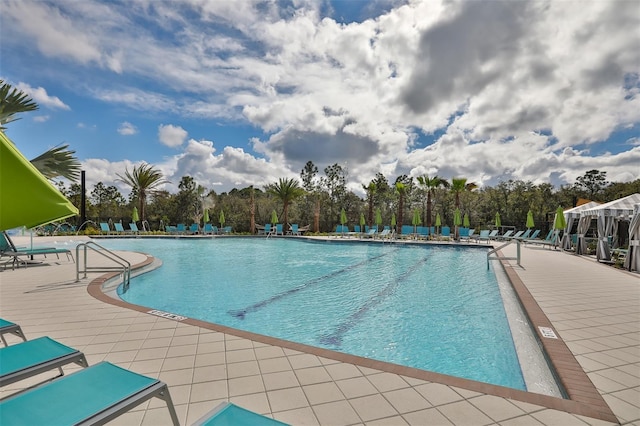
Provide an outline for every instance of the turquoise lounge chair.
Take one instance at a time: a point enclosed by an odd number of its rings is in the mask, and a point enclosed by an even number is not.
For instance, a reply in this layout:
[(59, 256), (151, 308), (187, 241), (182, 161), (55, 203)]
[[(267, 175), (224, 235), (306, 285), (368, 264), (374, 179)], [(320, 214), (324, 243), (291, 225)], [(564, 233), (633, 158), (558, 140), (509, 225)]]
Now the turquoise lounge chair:
[(508, 230), (502, 235), (496, 236), (496, 240), (505, 240), (510, 239), (514, 231), (512, 230)]
[(192, 225), (191, 223), (189, 230), (190, 234), (197, 234), (199, 231), (199, 225), (195, 223), (193, 223)]
[(289, 234), (293, 235), (298, 236), (300, 235), (299, 226), (298, 224), (291, 224), (290, 227)]
[(120, 234), (124, 234), (125, 232), (125, 231), (122, 224), (118, 222), (117, 222), (113, 224), (116, 232)]
[(283, 230), (283, 224), (276, 224), (275, 233), (275, 235), (284, 235)]
[(372, 227), (368, 229), (363, 236), (367, 238), (375, 238), (375, 236), (377, 233), (377, 229), (376, 227)]
[(223, 426), (258, 426), (281, 425), (288, 425), (279, 421), (259, 414), (248, 410), (231, 403), (223, 402), (211, 411), (195, 422), (192, 426), (214, 426), (218, 425)]
[(100, 223), (100, 226), (102, 233), (109, 234), (111, 233), (111, 230), (108, 223)]
[(0, 318), (0, 338), (5, 346), (9, 346), (4, 336), (6, 334), (13, 334), (19, 337), (24, 341), (27, 340), (20, 326), (12, 322)]
[(213, 227), (210, 223), (206, 223), (204, 226), (203, 231), (204, 234), (213, 234)]
[(67, 256), (67, 260), (74, 260), (70, 250), (66, 249), (61, 249), (49, 247), (28, 249), (24, 248), (17, 248), (12, 241), (6, 231), (2, 231), (0, 234), (0, 257), (4, 256), (13, 258), (12, 263), (14, 267), (22, 262), (18, 259), (25, 256), (33, 258), (36, 255), (44, 255), (45, 257), (49, 254), (55, 254), (58, 259), (60, 254), (64, 254)]
[(0, 402), (0, 422), (3, 426), (18, 425), (53, 425), (104, 424), (146, 401), (153, 397), (158, 397), (166, 402), (173, 424), (180, 425), (166, 384), (158, 380), (141, 375), (119, 367), (107, 362), (103, 362), (21, 393), (10, 396)]
[(506, 237), (505, 239), (516, 239), (521, 238), (521, 237), (524, 232), (524, 231), (520, 230), (522, 231), (517, 231), (514, 235), (510, 237)]
[(84, 367), (89, 366), (83, 353), (77, 350), (64, 345), (48, 337), (41, 337), (36, 339), (19, 343), (5, 348), (0, 348), (0, 386), (4, 386), (44, 372), (57, 368), (60, 372), (60, 376), (65, 375), (61, 367), (71, 363), (75, 363)]
[(270, 224), (265, 224), (264, 229), (264, 233), (268, 236), (273, 234), (274, 232), (275, 234), (275, 228), (274, 226), (272, 230), (272, 225)]
[(498, 234), (499, 230), (495, 229), (490, 232), (489, 237), (490, 240), (496, 239), (498, 238)]
[(186, 233), (186, 225), (183, 223), (178, 223), (176, 228), (176, 232), (182, 234)]
[(490, 230), (481, 230), (479, 235), (476, 237), (476, 241), (477, 243), (481, 241), (486, 241), (488, 242), (490, 238)]
[(558, 244), (558, 235), (554, 229), (553, 229), (548, 232), (548, 233), (544, 240), (536, 239), (527, 239), (522, 241), (526, 244), (538, 244), (543, 246), (544, 247), (545, 245), (554, 246)]
[(441, 237), (445, 239), (451, 239), (450, 227), (446, 226), (443, 226), (441, 230)]
[(522, 240), (529, 239), (531, 234), (531, 229), (527, 229), (524, 233), (519, 236), (515, 236), (512, 238), (516, 239), (520, 239)]

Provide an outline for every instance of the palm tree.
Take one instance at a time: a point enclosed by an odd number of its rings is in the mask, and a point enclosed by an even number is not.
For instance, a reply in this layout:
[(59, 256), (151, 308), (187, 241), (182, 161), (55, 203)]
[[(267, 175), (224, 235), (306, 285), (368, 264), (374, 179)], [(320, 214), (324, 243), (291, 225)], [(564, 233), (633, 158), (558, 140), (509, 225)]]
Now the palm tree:
[(427, 190), (426, 226), (430, 229), (432, 225), (432, 194), (434, 190), (440, 187), (449, 187), (449, 182), (437, 176), (431, 178), (425, 175), (426, 176), (419, 176), (417, 179), (419, 183), (423, 188)]
[[(451, 190), (455, 195), (455, 205), (458, 210), (460, 207), (460, 194), (464, 191), (471, 191), (477, 188), (477, 184), (471, 182), (467, 183), (467, 178), (452, 178)], [(459, 237), (458, 232), (458, 227), (455, 227), (454, 238), (457, 240)]]
[(299, 182), (295, 179), (291, 178), (290, 179), (280, 178), (278, 182), (266, 186), (266, 192), (278, 197), (283, 203), (283, 220), (285, 224), (288, 224), (288, 208), (292, 201), (301, 196), (305, 193), (304, 189), (299, 186)]
[[(34, 159), (30, 161), (46, 178), (51, 179), (61, 176), (73, 182), (77, 181), (80, 174), (81, 165), (74, 155), (76, 151), (68, 150), (68, 144), (64, 144), (50, 149)], [(25, 93), (19, 90), (2, 80), (0, 80), (0, 132), (6, 129), (4, 125), (19, 119), (16, 115), (20, 113), (34, 111), (38, 109), (37, 104)]]
[(368, 226), (372, 228), (373, 222), (373, 215), (374, 197), (377, 190), (377, 186), (375, 182), (371, 181), (368, 186), (366, 185), (361, 185), (365, 191), (367, 196), (368, 208)]
[(472, 182), (467, 183), (467, 178), (452, 178), (451, 186), (451, 190), (455, 195), (455, 204), (456, 208), (460, 208), (460, 194), (464, 191), (471, 191), (477, 188), (479, 186)]
[(125, 176), (117, 175), (119, 179), (118, 180), (130, 186), (135, 193), (137, 193), (139, 204), (139, 209), (141, 221), (145, 221), (145, 209), (147, 196), (154, 193), (158, 188), (159, 186), (170, 182), (164, 178), (161, 172), (149, 164), (143, 163), (139, 166), (134, 166), (133, 170), (131, 173), (125, 168)]
[(395, 188), (399, 195), (398, 212), (398, 218), (396, 226), (396, 234), (399, 234), (399, 232), (403, 223), (404, 198), (407, 192), (408, 188), (403, 182), (395, 182)]

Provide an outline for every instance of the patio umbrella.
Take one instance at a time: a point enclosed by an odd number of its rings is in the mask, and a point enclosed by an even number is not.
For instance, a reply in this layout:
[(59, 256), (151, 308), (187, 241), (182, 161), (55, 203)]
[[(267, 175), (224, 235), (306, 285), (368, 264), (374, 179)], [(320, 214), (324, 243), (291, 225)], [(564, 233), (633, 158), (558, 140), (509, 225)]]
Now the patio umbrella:
[(436, 228), (437, 230), (441, 225), (441, 220), (440, 215), (441, 214), (437, 213), (434, 225)]
[(275, 225), (278, 221), (278, 217), (275, 209), (273, 209), (271, 215), (271, 221), (270, 219), (271, 224)]
[(465, 213), (463, 219), (463, 225), (465, 228), (469, 228), (470, 226), (470, 222), (469, 217), (467, 213)]
[(414, 227), (414, 234), (417, 234), (417, 226), (421, 224), (422, 223), (421, 219), (421, 215), (419, 210), (415, 208), (412, 220), (412, 224)]
[(454, 212), (453, 224), (455, 229), (454, 232), (454, 238), (457, 240), (459, 236), (458, 231), (460, 225), (462, 225), (462, 219), (461, 212), (459, 208), (456, 208)]
[(558, 206), (555, 216), (553, 225), (554, 231), (553, 238), (554, 244), (554, 248), (557, 244), (559, 239), (559, 235), (560, 231), (566, 227), (566, 223), (563, 210), (561, 206)]
[(225, 219), (224, 213), (222, 209), (219, 216), (219, 222), (221, 226), (221, 228), (224, 227)]
[(205, 209), (203, 217), (203, 221), (204, 223), (208, 223), (210, 220), (209, 213), (208, 209)]
[(377, 208), (375, 214), (375, 222), (377, 229), (382, 223), (382, 221), (381, 212), (379, 208)]
[(359, 221), (360, 227), (361, 225), (361, 230), (364, 230), (364, 225), (365, 227), (366, 222), (365, 218), (364, 213), (361, 213)]
[(495, 224), (496, 228), (502, 227), (501, 226), (501, 220), (499, 212), (497, 212), (495, 216)]
[(530, 209), (527, 214), (526, 227), (529, 229), (535, 227), (535, 225), (532, 211)]
[(139, 215), (137, 207), (134, 207), (132, 213), (132, 222), (136, 222), (139, 221)]
[(346, 224), (347, 220), (347, 216), (345, 211), (344, 208), (342, 208), (340, 214), (341, 232), (343, 235), (344, 233), (344, 225)]
[(0, 130), (0, 230), (5, 230), (23, 226), (31, 228), (76, 215), (78, 214), (78, 209), (62, 194), (26, 159), (4, 133)]
[(393, 213), (392, 216), (391, 221), (391, 225), (392, 229), (395, 229), (397, 224), (395, 213)]

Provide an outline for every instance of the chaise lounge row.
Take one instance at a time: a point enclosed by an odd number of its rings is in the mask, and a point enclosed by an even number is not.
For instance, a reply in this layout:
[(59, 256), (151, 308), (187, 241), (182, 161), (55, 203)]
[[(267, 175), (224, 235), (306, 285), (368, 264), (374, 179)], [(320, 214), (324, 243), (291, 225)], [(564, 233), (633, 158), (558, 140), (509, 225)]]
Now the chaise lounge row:
[[(11, 384), (57, 368), (61, 374), (54, 379), (20, 391), (0, 400), (0, 422), (3, 426), (18, 425), (70, 424), (79, 425), (100, 425), (108, 422), (150, 399), (156, 397), (165, 401), (173, 424), (180, 425), (167, 385), (162, 381), (136, 373), (107, 362), (102, 362), (89, 366), (83, 353), (60, 343), (48, 337), (27, 340), (20, 326), (0, 318), (0, 336), (5, 347), (0, 348), (0, 387)], [(236, 424), (279, 425), (285, 424), (225, 402), (195, 423), (199, 425)], [(65, 376), (62, 367), (72, 363), (85, 368)], [(24, 341), (9, 346), (5, 337), (8, 333), (19, 337)]]

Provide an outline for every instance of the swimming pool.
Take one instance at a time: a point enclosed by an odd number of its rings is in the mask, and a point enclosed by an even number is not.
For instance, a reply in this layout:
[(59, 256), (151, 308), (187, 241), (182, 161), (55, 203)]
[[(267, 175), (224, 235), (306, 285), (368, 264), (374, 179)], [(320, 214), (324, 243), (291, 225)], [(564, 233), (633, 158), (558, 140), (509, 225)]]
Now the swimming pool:
[(222, 239), (169, 239), (104, 241), (104, 247), (145, 252), (163, 260), (163, 266), (159, 269), (135, 278), (128, 292), (121, 296), (125, 301), (185, 316), (274, 337), (393, 363), (518, 389), (526, 390), (494, 272), (486, 268), (486, 249), (473, 247), (310, 242), (286, 239), (226, 238)]

